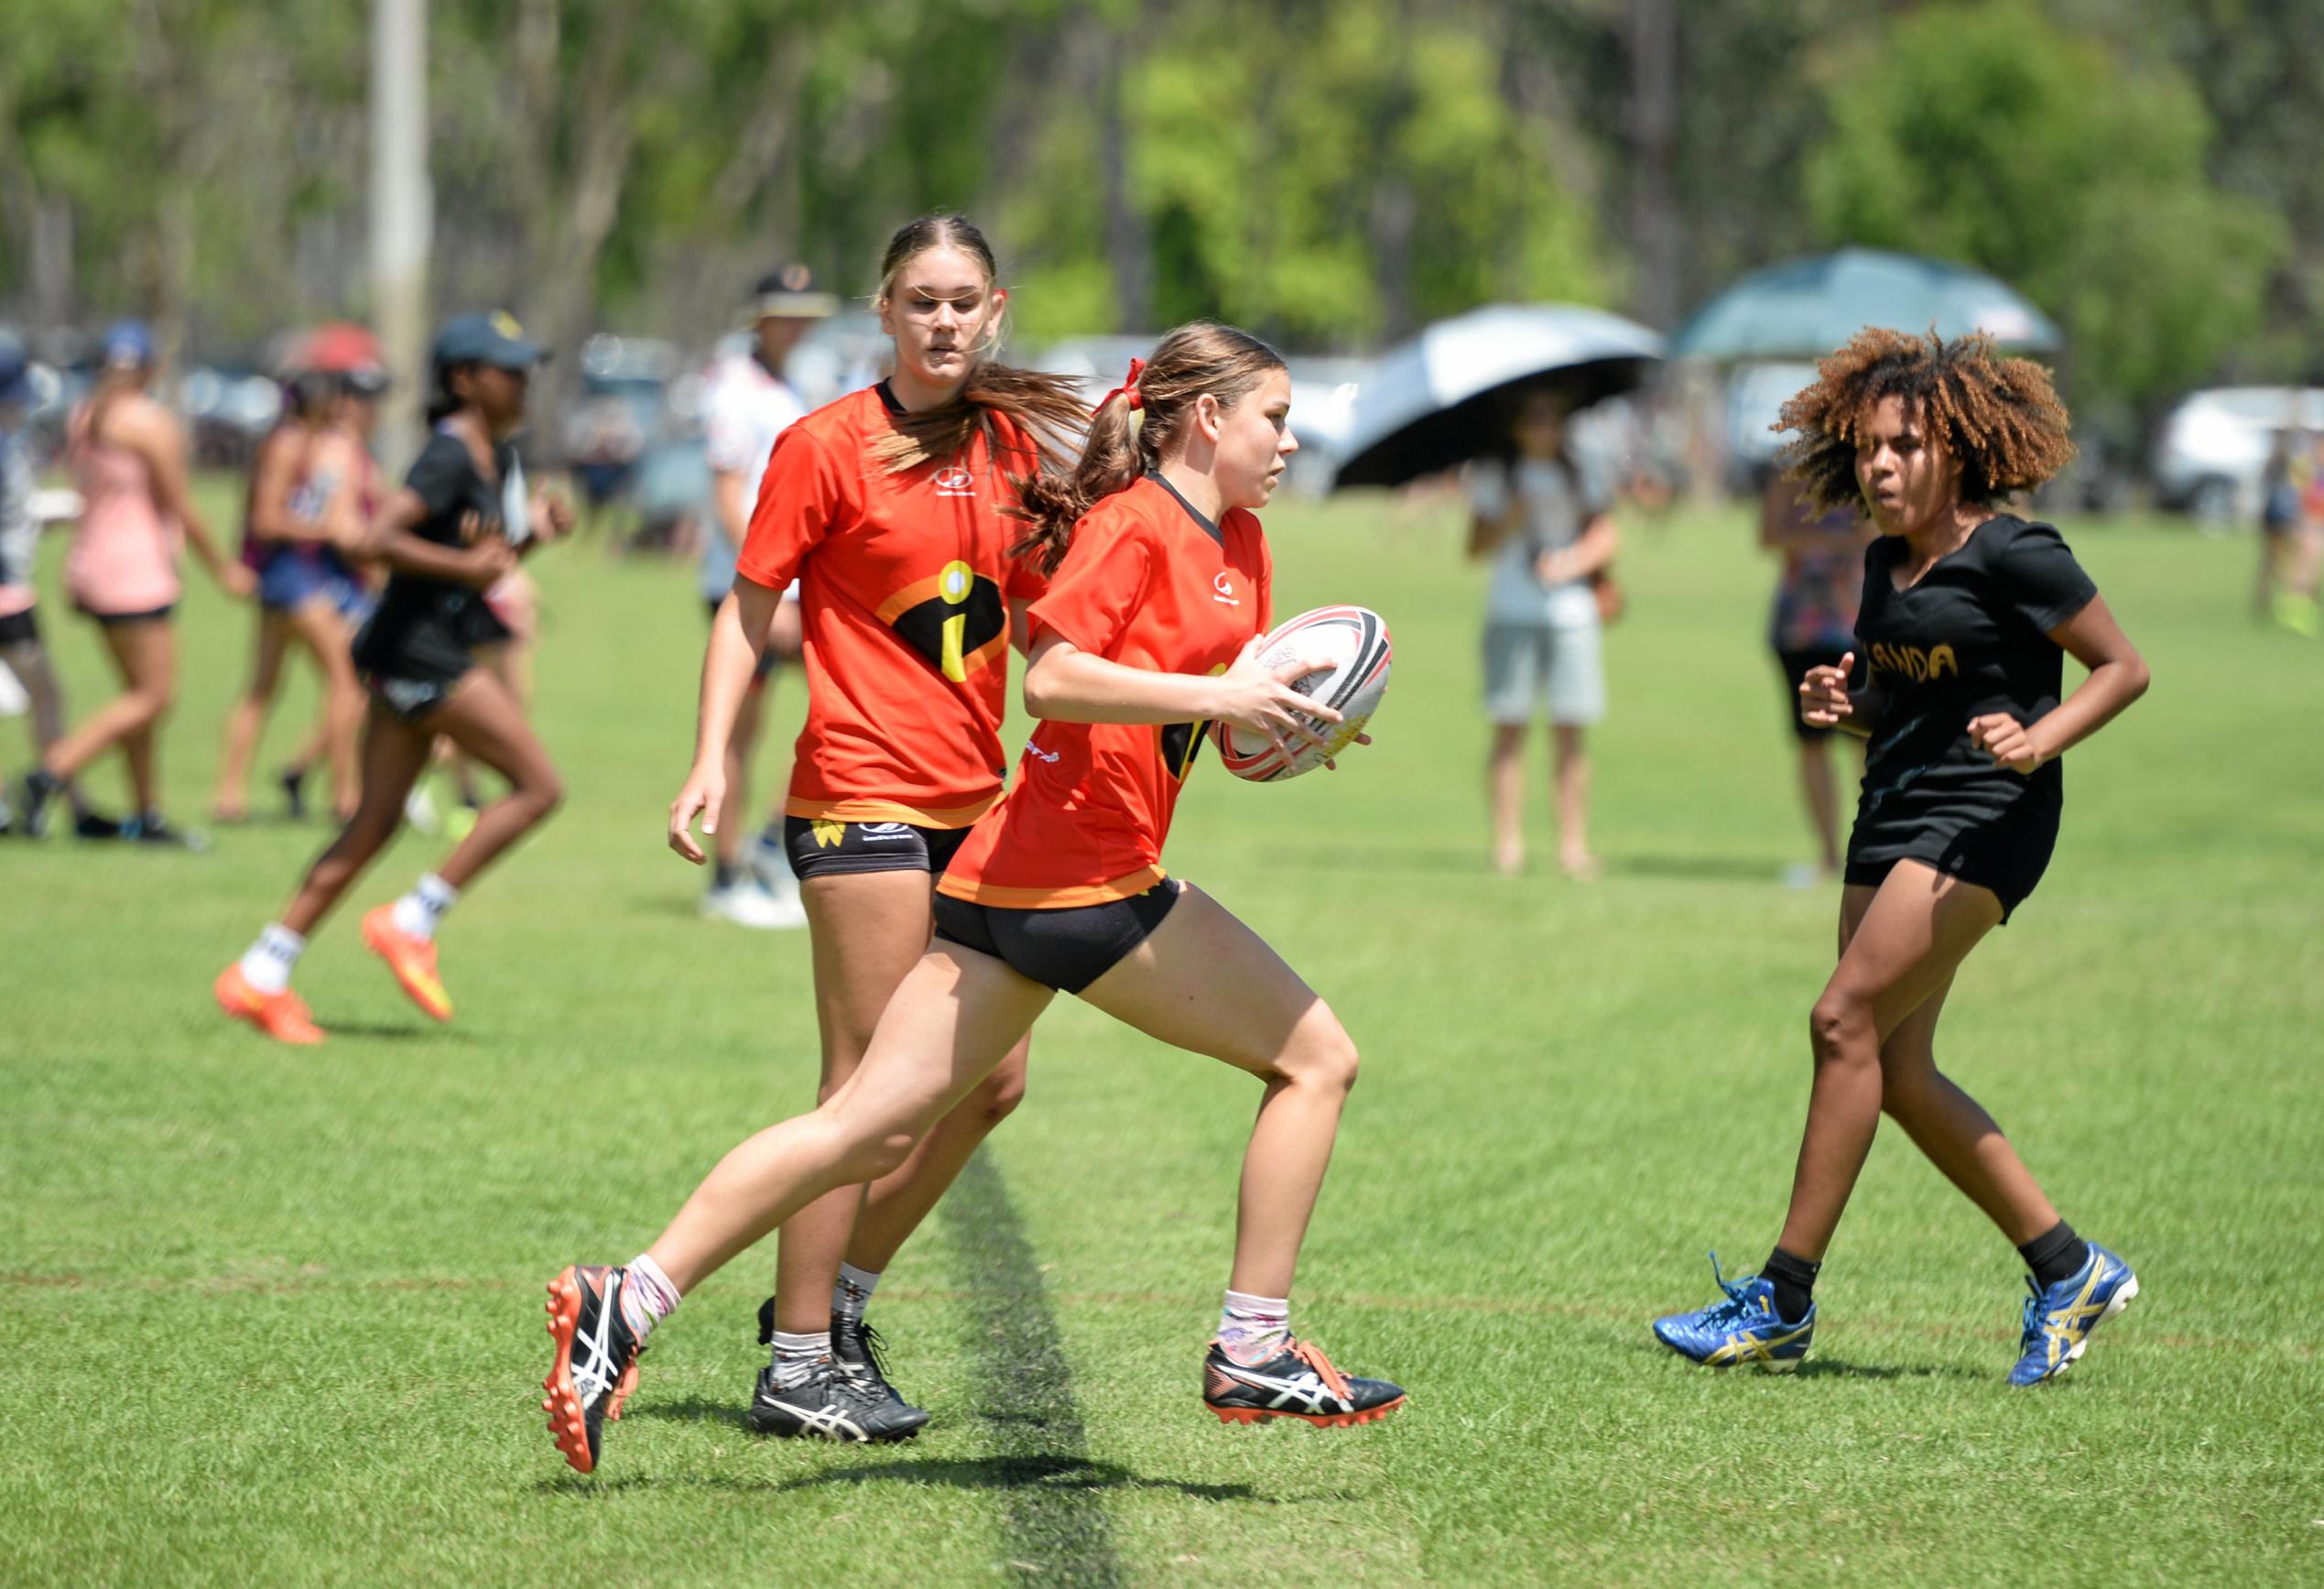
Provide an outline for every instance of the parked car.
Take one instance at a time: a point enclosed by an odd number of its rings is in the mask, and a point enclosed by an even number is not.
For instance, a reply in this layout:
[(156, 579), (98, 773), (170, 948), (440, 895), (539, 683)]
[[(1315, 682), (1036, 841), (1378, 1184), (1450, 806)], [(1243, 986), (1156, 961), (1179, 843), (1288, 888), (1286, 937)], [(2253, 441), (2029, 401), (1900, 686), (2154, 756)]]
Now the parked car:
[(2150, 463), (2158, 505), (2188, 513), (2206, 527), (2251, 526), (2260, 513), (2263, 473), (2276, 432), (2286, 427), (2324, 432), (2324, 387), (2222, 387), (2191, 392), (2170, 411), (2158, 430)]

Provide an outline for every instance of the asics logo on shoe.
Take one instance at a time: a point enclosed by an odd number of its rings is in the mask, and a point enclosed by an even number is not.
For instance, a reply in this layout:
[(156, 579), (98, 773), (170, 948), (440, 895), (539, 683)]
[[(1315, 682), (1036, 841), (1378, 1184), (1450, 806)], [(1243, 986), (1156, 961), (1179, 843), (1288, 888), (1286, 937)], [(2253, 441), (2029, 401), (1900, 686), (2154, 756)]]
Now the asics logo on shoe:
[(822, 1409), (813, 1409), (794, 1407), (792, 1410), (803, 1431), (860, 1442), (867, 1442), (868, 1437), (863, 1428), (847, 1415), (838, 1405), (827, 1403)]
[(1231, 1363), (1209, 1365), (1210, 1371), (1255, 1391), (1275, 1394), (1268, 1407), (1320, 1413), (1351, 1411), (1352, 1404), (1333, 1394), (1314, 1373), (1306, 1373), (1294, 1379), (1266, 1376)]
[(620, 1295), (626, 1278), (617, 1269), (607, 1276), (606, 1285), (594, 1321), (584, 1319), (575, 1334), (570, 1370), (575, 1388), (586, 1405), (610, 1390), (620, 1376), (623, 1366), (615, 1363), (613, 1333), (620, 1317)]

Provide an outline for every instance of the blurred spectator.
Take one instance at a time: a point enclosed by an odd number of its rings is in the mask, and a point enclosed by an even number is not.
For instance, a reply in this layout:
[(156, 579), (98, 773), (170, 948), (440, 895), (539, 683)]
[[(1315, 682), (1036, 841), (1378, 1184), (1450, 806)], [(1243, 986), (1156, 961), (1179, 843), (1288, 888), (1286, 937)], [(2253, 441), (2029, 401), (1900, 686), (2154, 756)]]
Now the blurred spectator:
[(1796, 740), (1800, 793), (1810, 829), (1819, 847), (1816, 865), (1793, 866), (1785, 873), (1787, 885), (1802, 887), (1838, 878), (1841, 869), (1838, 793), (1829, 748), (1834, 731), (1803, 722), (1797, 692), (1809, 668), (1838, 665), (1854, 645), (1853, 633), (1863, 577), (1863, 552), (1875, 532), (1865, 516), (1852, 506), (1817, 516), (1801, 498), (1796, 484), (1771, 463), (1763, 466), (1759, 533), (1761, 548), (1781, 557), (1781, 568), (1773, 600), (1768, 637), (1783, 683), (1782, 709)]

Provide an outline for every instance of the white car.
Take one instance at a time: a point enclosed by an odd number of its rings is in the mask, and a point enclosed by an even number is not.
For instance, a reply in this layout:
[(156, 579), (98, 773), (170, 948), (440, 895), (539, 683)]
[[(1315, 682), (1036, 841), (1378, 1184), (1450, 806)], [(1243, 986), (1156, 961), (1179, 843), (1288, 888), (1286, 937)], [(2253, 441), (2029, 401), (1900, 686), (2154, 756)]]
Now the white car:
[(2324, 432), (2324, 387), (2228, 387), (2194, 391), (2172, 409), (2160, 427), (2151, 462), (2157, 501), (2164, 506), (2183, 510), (2210, 528), (2254, 525), (2260, 513), (2263, 473), (2277, 431), (2288, 428)]

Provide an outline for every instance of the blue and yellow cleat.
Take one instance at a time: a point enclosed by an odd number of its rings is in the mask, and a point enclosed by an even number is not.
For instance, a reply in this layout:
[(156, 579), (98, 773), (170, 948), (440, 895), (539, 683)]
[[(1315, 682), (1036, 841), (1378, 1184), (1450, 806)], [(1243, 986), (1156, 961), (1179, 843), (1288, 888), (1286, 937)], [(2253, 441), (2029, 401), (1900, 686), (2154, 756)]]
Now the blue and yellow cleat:
[(2029, 1297), (2024, 1304), (2020, 1357), (2007, 1377), (2012, 1386), (2031, 1387), (2058, 1377), (2084, 1353), (2091, 1332), (2115, 1318), (2140, 1291), (2134, 1273), (2121, 1257), (2091, 1241), (2086, 1264), (2071, 1278), (2044, 1290), (2028, 1276)]
[(1812, 1343), (1816, 1311), (1812, 1302), (1805, 1318), (1789, 1323), (1779, 1319), (1774, 1307), (1772, 1281), (1754, 1276), (1734, 1282), (1725, 1282), (1714, 1251), (1711, 1255), (1715, 1279), (1727, 1300), (1698, 1311), (1664, 1316), (1654, 1321), (1653, 1332), (1663, 1344), (1696, 1363), (1721, 1368), (1751, 1362), (1768, 1373), (1795, 1370), (1807, 1355)]

